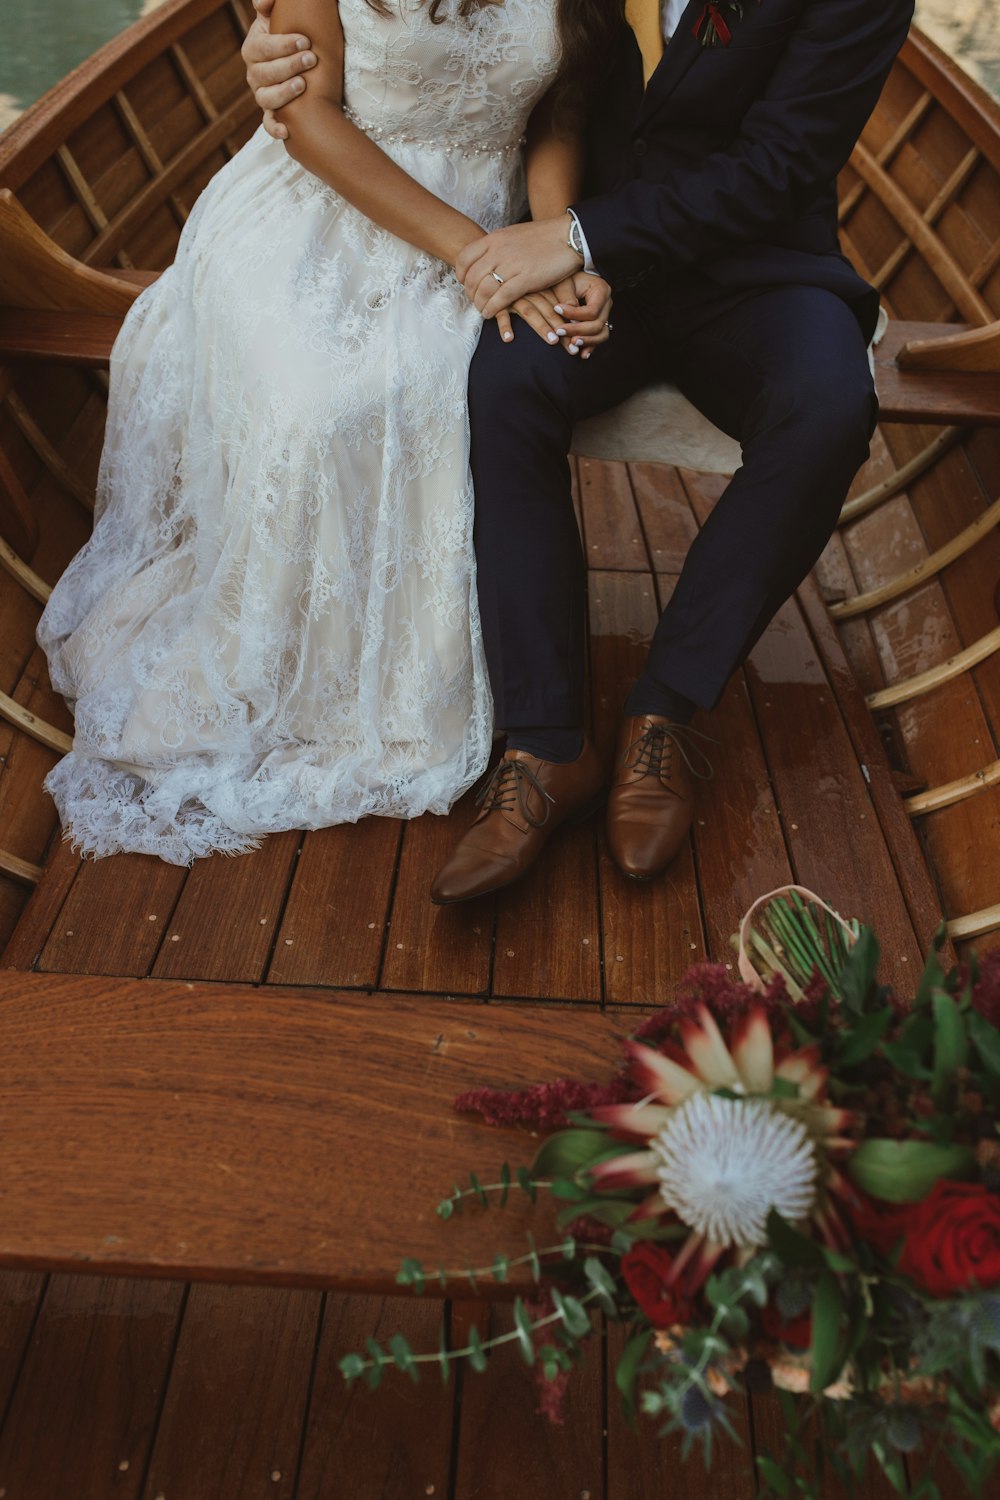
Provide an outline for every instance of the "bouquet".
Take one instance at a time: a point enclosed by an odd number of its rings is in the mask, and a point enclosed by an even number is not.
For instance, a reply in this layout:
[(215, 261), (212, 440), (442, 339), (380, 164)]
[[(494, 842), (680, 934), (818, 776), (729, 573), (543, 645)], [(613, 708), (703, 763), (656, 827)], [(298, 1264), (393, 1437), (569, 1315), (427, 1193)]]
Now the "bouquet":
[[(530, 1266), (537, 1293), (515, 1303), (515, 1330), (492, 1342), (515, 1341), (539, 1378), (543, 1410), (558, 1420), (561, 1396), (600, 1311), (629, 1328), (616, 1379), (622, 1402), (710, 1454), (717, 1438), (738, 1440), (726, 1408), (733, 1391), (778, 1391), (786, 1423), (785, 1451), (756, 1458), (765, 1493), (822, 1497), (824, 1463), (845, 1483), (861, 1478), (872, 1454), (899, 1494), (938, 1500), (940, 1488), (929, 1473), (910, 1486), (907, 1456), (940, 1446), (971, 1491), (980, 1494), (1000, 1455), (1000, 951), (945, 972), (939, 959), (943, 928), (912, 998), (902, 999), (876, 983), (878, 946), (872, 930), (841, 918), (810, 892), (788, 886), (751, 907), (737, 940), (740, 981), (724, 966), (701, 964), (688, 972), (673, 1002), (626, 1039), (621, 1074), (601, 1085), (565, 1079), (513, 1093), (481, 1089), (458, 1097), (455, 1106), (497, 1124), (521, 1123), (547, 1133), (530, 1168), (503, 1166), (497, 1182), (458, 1185), (437, 1209), (447, 1219), (469, 1204), (503, 1204), (512, 1190), (559, 1200), (561, 1242), (466, 1273), (505, 1280), (514, 1264)], [(344, 1377), (376, 1383), (392, 1363), (416, 1378), (423, 1363), (434, 1360), (445, 1376), (458, 1357), (482, 1369), (487, 1346), (473, 1332), (466, 1347), (416, 1355), (401, 1337), (341, 1360)], [(429, 1273), (409, 1259), (397, 1279), (420, 1292)]]

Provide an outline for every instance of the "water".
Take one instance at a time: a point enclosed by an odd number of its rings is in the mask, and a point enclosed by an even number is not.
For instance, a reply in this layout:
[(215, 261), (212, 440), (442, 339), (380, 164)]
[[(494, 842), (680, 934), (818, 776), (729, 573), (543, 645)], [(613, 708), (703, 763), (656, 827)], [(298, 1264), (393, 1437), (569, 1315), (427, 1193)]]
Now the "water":
[[(0, 0), (0, 130), (12, 121), (19, 113), (99, 46), (143, 14), (156, 8), (163, 0)], [(917, 14), (920, 25), (1000, 99), (1000, 0), (918, 0)]]

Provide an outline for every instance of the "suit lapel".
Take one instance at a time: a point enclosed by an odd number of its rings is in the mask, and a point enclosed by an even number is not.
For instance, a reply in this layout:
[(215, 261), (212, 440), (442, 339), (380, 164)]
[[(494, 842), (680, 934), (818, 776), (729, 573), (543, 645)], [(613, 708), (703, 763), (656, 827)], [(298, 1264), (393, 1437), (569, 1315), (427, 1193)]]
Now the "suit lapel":
[(690, 0), (679, 20), (673, 36), (667, 44), (663, 57), (650, 78), (640, 106), (637, 124), (641, 124), (667, 100), (701, 51), (701, 44), (693, 34), (693, 30), (704, 8), (705, 0)]

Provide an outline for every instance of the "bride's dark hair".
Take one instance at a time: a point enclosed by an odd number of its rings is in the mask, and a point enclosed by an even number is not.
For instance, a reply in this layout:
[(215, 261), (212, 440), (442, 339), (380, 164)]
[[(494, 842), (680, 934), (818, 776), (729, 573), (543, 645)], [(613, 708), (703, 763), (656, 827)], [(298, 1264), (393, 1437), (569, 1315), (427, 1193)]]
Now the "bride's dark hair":
[[(598, 76), (615, 34), (624, 19), (624, 0), (557, 0), (557, 20), (562, 50), (560, 71), (553, 87), (553, 118), (556, 129), (561, 133), (580, 127), (584, 116), (588, 92)], [(463, 18), (488, 5), (502, 5), (504, 0), (459, 0), (455, 14)], [(439, 13), (445, 0), (429, 0), (429, 16), (437, 24), (447, 18)], [(385, 0), (366, 0), (379, 14), (390, 15), (390, 9)]]

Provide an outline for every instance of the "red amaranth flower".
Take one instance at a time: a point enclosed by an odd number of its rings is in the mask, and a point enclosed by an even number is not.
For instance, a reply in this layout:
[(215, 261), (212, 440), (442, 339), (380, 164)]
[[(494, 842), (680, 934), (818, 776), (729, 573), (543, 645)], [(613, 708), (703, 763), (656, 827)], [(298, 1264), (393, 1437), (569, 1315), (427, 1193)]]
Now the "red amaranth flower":
[(572, 1113), (589, 1110), (600, 1105), (623, 1103), (638, 1097), (636, 1086), (623, 1076), (608, 1083), (584, 1082), (568, 1079), (533, 1085), (520, 1090), (508, 1090), (483, 1087), (466, 1091), (455, 1098), (453, 1106), (458, 1113), (478, 1113), (487, 1125), (500, 1127), (518, 1125), (543, 1131), (554, 1131), (565, 1127)]

